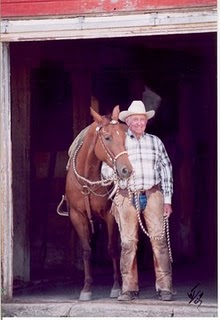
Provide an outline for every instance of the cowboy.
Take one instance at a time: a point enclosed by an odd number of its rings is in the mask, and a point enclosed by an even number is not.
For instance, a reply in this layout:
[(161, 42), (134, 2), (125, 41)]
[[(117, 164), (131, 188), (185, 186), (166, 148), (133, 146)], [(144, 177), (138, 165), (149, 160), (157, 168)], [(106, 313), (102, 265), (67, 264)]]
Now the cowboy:
[[(119, 119), (127, 124), (128, 128), (126, 135), (125, 145), (128, 153), (129, 159), (133, 167), (133, 176), (127, 180), (119, 181), (119, 186), (112, 204), (112, 212), (115, 218), (119, 228), (121, 241), (121, 250), (120, 267), (122, 278), (122, 291), (118, 298), (119, 301), (127, 301), (139, 298), (139, 287), (138, 282), (137, 259), (136, 255), (138, 240), (138, 231), (140, 220), (143, 220), (147, 231), (145, 231), (149, 237), (151, 243), (153, 254), (155, 276), (156, 280), (155, 285), (159, 299), (166, 301), (173, 301), (172, 276), (171, 261), (169, 252), (169, 248), (164, 225), (164, 221), (169, 218), (172, 212), (171, 200), (172, 200), (173, 187), (172, 166), (164, 145), (160, 139), (156, 136), (145, 132), (148, 121), (155, 115), (155, 110), (146, 111), (143, 101), (136, 100), (131, 103), (128, 110), (120, 112)], [(105, 177), (111, 176), (113, 170), (103, 162), (102, 169), (102, 175)], [(138, 218), (139, 211), (143, 219)]]

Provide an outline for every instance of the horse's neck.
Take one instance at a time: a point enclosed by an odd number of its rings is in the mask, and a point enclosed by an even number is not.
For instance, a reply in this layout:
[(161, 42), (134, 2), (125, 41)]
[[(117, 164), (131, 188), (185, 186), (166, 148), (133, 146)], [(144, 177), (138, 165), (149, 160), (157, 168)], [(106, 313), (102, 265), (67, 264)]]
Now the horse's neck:
[(91, 180), (96, 179), (101, 176), (100, 175), (100, 170), (101, 162), (96, 156), (94, 150), (95, 142), (94, 140), (85, 138), (82, 146), (79, 152), (77, 157), (76, 162), (77, 171), (86, 178), (90, 179)]

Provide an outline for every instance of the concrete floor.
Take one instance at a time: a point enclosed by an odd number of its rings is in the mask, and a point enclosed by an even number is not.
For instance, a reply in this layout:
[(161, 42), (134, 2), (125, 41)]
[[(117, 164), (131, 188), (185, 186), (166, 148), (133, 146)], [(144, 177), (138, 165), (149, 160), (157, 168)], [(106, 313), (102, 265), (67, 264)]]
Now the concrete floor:
[(205, 267), (198, 264), (181, 267), (173, 267), (173, 277), (176, 294), (173, 302), (163, 302), (158, 300), (154, 288), (154, 274), (152, 269), (145, 272), (141, 271), (139, 276), (140, 290), (140, 299), (129, 302), (120, 302), (115, 299), (109, 298), (111, 288), (112, 278), (110, 271), (103, 269), (96, 270), (94, 277), (94, 287), (92, 300), (88, 302), (83, 302), (78, 300), (83, 281), (83, 274), (79, 273), (72, 278), (64, 276), (60, 276), (53, 277), (48, 275), (44, 279), (36, 280), (25, 287), (17, 287), (14, 291), (13, 300), (9, 303), (2, 303), (2, 316), (5, 317), (106, 317), (218, 317), (217, 283), (216, 276)]

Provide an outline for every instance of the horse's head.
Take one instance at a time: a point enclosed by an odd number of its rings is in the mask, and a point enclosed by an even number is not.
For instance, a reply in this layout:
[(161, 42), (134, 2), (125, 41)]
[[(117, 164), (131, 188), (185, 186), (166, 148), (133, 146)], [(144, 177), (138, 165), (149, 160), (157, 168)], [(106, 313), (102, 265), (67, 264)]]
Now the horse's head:
[(133, 169), (129, 160), (127, 152), (125, 148), (125, 129), (124, 125), (118, 122), (119, 111), (119, 106), (116, 106), (113, 110), (112, 114), (110, 119), (103, 117), (91, 108), (91, 113), (93, 117), (96, 124), (96, 130), (98, 137), (94, 149), (94, 151), (98, 159), (102, 161), (107, 163), (110, 167), (115, 168), (119, 177), (123, 179), (128, 178), (131, 174)]

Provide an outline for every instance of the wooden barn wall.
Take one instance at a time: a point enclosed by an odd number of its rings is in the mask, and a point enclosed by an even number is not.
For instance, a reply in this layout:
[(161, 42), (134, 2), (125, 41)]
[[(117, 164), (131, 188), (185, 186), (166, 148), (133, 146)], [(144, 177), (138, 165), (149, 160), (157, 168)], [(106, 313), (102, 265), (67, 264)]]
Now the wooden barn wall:
[(13, 62), (11, 65), (11, 70), (12, 116), (12, 149), (13, 193), (13, 232), (16, 240), (13, 244), (13, 274), (15, 278), (19, 278), (25, 281), (28, 281), (30, 276), (29, 273), (30, 256), (29, 245), (29, 237), (26, 236), (29, 234), (30, 190), (30, 174), (29, 170), (30, 154), (30, 127), (29, 129), (30, 106), (29, 69), (27, 65), (23, 66), (19, 65), (15, 67)]
[(126, 0), (117, 0), (113, 1), (109, 0), (104, 1), (98, 0), (81, 1), (75, 0), (70, 0), (66, 1), (56, 0), (2, 0), (1, 5), (1, 15), (3, 18), (8, 17), (33, 17), (46, 16), (69, 15), (81, 15), (88, 14), (97, 15), (105, 13), (111, 14), (146, 11), (153, 11), (163, 9), (184, 8), (202, 7), (211, 6), (217, 6), (217, 0), (152, 0), (147, 1), (143, 0), (130, 1)]

